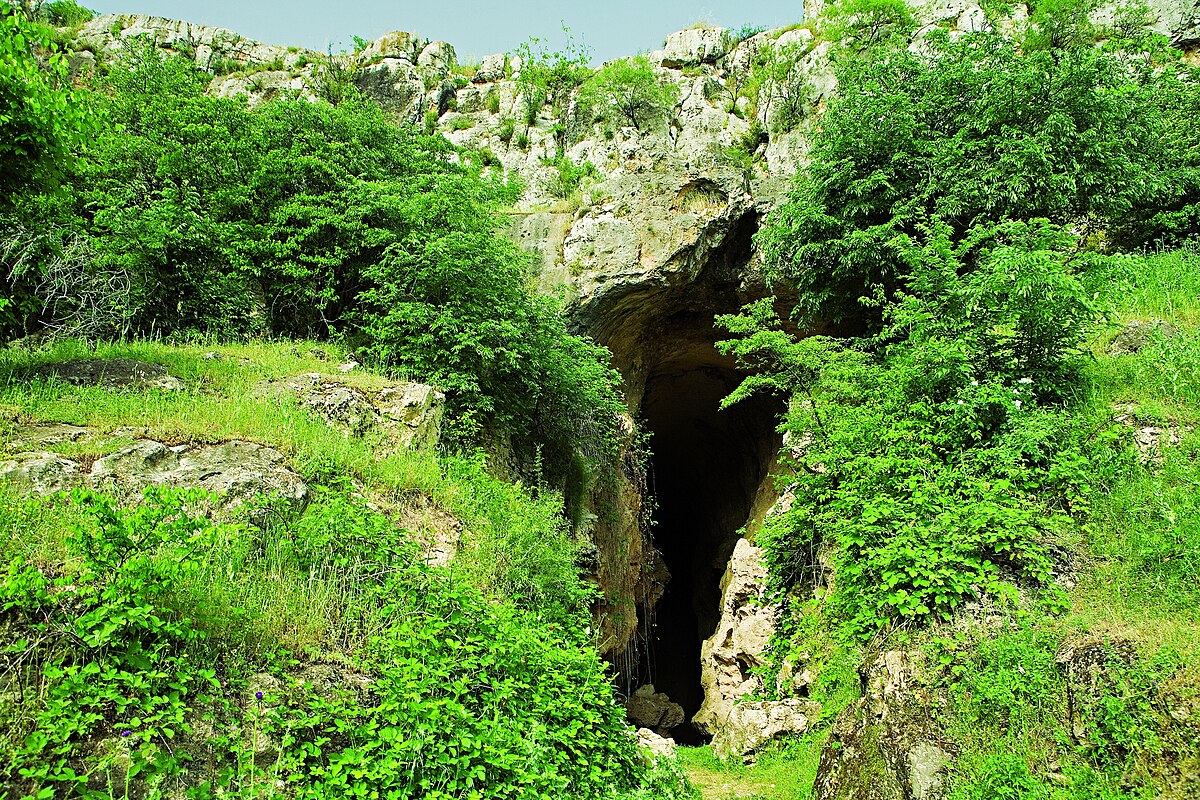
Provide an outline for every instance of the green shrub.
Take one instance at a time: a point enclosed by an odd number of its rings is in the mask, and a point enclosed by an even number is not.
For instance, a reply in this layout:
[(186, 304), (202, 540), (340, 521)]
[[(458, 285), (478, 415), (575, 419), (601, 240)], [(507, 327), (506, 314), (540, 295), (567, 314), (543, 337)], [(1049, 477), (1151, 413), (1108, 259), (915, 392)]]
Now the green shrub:
[(95, 12), (81, 6), (71, 0), (55, 0), (42, 8), (48, 23), (57, 27), (66, 27), (77, 28), (90, 21), (95, 17)]
[(589, 160), (577, 165), (564, 155), (557, 158), (544, 160), (545, 165), (554, 167), (555, 171), (547, 185), (547, 189), (551, 195), (561, 198), (567, 198), (575, 192), (585, 178), (596, 176), (597, 170)]
[[(69, 502), (81, 512), (67, 541), (69, 559), (51, 575), (17, 559), (0, 576), (0, 618), (16, 638), (0, 657), (7, 673), (27, 685), (17, 717), (0, 716), (6, 750), (0, 771), (5, 787), (35, 796), (97, 792), (142, 796), (173, 782), (203, 796), (226, 794), (300, 797), (367, 797), (381, 791), (407, 797), (644, 797), (649, 790), (675, 797), (687, 784), (668, 768), (644, 765), (601, 663), (585, 637), (586, 610), (541, 606), (535, 614), (496, 598), (487, 599), (460, 578), (423, 566), (414, 548), (389, 520), (344, 497), (323, 495), (303, 521), (279, 520), (269, 536), (246, 525), (213, 522), (195, 511), (205, 495), (173, 490), (148, 490), (141, 505), (129, 509), (102, 495), (78, 491)], [(252, 623), (256, 613), (245, 594), (270, 577), (281, 592), (327, 583), (341, 601), (338, 634), (358, 630), (338, 659), (348, 674), (367, 681), (334, 679), (320, 688), (304, 677), (309, 660), (282, 651), (257, 656), (223, 632)], [(215, 557), (231, 550), (243, 554), (237, 572)], [(211, 589), (222, 593), (233, 602), (216, 606), (209, 601)], [(263, 753), (264, 736), (279, 746)], [(54, 631), (71, 631), (64, 641)]]

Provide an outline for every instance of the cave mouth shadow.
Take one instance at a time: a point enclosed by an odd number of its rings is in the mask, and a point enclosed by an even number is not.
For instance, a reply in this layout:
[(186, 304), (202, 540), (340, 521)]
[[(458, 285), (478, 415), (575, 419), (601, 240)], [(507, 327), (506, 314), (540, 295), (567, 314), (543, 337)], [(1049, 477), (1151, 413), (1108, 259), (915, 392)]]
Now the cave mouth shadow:
[(670, 733), (681, 744), (701, 744), (709, 739), (690, 723), (705, 698), (701, 683), (701, 643), (715, 632), (721, 613), (721, 580), (741, 532), (766, 494), (774, 493), (769, 474), (782, 441), (775, 428), (784, 403), (777, 398), (757, 395), (721, 411), (720, 403), (745, 377), (735, 368), (708, 363), (674, 364), (649, 375), (641, 408), (646, 427), (651, 431), (652, 490), (656, 501), (653, 531), (654, 542), (672, 576), (654, 612), (641, 673), (685, 710), (685, 722)]

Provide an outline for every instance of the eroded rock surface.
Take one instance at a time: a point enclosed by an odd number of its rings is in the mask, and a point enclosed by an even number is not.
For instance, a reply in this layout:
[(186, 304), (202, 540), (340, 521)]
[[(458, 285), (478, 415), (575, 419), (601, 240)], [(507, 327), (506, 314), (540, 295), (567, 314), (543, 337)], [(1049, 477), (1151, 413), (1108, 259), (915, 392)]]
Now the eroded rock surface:
[[(715, 633), (701, 645), (701, 680), (704, 692), (704, 702), (692, 721), (701, 731), (720, 736), (730, 726), (738, 701), (762, 687), (761, 680), (751, 671), (764, 663), (765, 654), (774, 630), (777, 608), (762, 601), (768, 573), (760, 550), (745, 539), (739, 539), (721, 582), (721, 617)], [(746, 738), (739, 733), (735, 738), (740, 741)]]
[(944, 797), (945, 777), (953, 756), (941, 746), (942, 739), (935, 722), (942, 699), (925, 678), (923, 656), (920, 651), (893, 650), (880, 653), (867, 659), (859, 671), (865, 690), (862, 698), (838, 717), (822, 755), (815, 783), (815, 795), (825, 800), (939, 800)]
[(738, 757), (749, 758), (768, 743), (781, 737), (801, 735), (818, 720), (821, 709), (820, 703), (793, 698), (781, 701), (742, 702), (732, 707), (729, 714), (712, 740), (713, 753), (720, 758)]
[(268, 395), (295, 396), (303, 407), (350, 435), (360, 436), (376, 430), (397, 445), (414, 449), (432, 447), (437, 442), (445, 409), (445, 395), (431, 386), (417, 383), (394, 383), (370, 392), (315, 373), (306, 373), (275, 381), (268, 381), (260, 386), (260, 391)]
[(259, 495), (278, 498), (293, 509), (300, 510), (308, 499), (308, 487), (300, 477), (289, 468), (282, 453), (260, 444), (243, 441), (232, 441), (214, 445), (181, 445), (172, 447), (153, 440), (140, 440), (115, 453), (96, 460), (85, 481), (97, 487), (114, 487), (125, 492), (149, 486), (166, 486), (184, 488), (198, 488), (220, 494), (224, 506), (238, 506)]

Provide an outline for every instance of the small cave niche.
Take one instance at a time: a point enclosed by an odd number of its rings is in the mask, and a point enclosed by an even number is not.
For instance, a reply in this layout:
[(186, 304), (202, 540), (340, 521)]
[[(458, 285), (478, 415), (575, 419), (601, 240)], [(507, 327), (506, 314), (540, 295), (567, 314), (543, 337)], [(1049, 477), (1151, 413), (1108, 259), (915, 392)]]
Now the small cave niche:
[(744, 375), (730, 367), (711, 363), (673, 364), (649, 375), (641, 407), (644, 422), (652, 434), (652, 488), (655, 502), (653, 540), (672, 576), (654, 610), (645, 649), (645, 673), (658, 689), (683, 707), (687, 720), (670, 733), (679, 743), (696, 744), (705, 739), (689, 722), (704, 700), (701, 682), (701, 643), (715, 632), (721, 615), (721, 580), (735, 545), (765, 486), (780, 443), (776, 428), (781, 401), (767, 396), (750, 398), (721, 411), (719, 402), (736, 387)]

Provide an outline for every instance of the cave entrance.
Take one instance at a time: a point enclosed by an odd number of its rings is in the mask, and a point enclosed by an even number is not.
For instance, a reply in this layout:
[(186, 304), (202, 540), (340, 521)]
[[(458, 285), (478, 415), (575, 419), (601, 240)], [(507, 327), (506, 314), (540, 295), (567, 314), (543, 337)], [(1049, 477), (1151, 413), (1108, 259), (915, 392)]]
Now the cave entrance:
[(685, 709), (685, 723), (672, 730), (672, 736), (681, 743), (698, 743), (705, 740), (689, 722), (704, 700), (701, 678), (701, 643), (715, 632), (721, 615), (721, 580), (741, 531), (772, 491), (768, 475), (781, 443), (775, 429), (782, 406), (780, 400), (764, 396), (747, 399), (723, 411), (718, 405), (745, 376), (713, 357), (704, 363), (670, 364), (649, 374), (641, 407), (646, 425), (652, 433), (652, 489), (656, 502), (652, 537), (672, 577), (653, 613), (646, 650), (647, 672), (658, 692), (663, 692)]
[(754, 265), (753, 236), (759, 223), (753, 210), (711, 226), (691, 247), (680, 250), (653, 279), (635, 283), (614, 282), (575, 310), (576, 324), (610, 349), (623, 376), (630, 406), (651, 433), (650, 491), (656, 503), (650, 533), (671, 577), (637, 606), (637, 631), (621, 652), (618, 676), (628, 694), (649, 683), (684, 708), (685, 722), (665, 732), (681, 743), (702, 743), (706, 738), (690, 722), (705, 700), (701, 679), (701, 643), (713, 634), (721, 617), (721, 580), (742, 529), (776, 499), (770, 474), (782, 441), (775, 427), (784, 407), (782, 399), (758, 396), (721, 411), (720, 403), (745, 377), (732, 358), (721, 355), (714, 344), (729, 335), (714, 326), (715, 315), (735, 313), (748, 301), (768, 294)]

